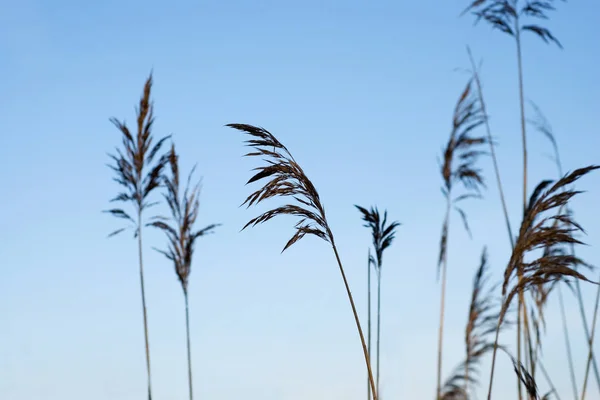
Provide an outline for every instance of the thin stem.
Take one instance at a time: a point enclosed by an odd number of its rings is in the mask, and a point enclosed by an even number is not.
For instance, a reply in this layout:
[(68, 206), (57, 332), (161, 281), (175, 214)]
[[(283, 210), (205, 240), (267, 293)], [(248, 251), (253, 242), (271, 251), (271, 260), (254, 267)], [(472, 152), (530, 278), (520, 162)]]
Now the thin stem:
[[(583, 302), (581, 288), (579, 280), (575, 280), (576, 286), (577, 295), (581, 317), (584, 325), (584, 329), (586, 337), (586, 340), (589, 344), (591, 337), (589, 330), (587, 319), (585, 313), (584, 304)], [(592, 365), (594, 369), (595, 378), (600, 391), (600, 378), (597, 364), (595, 356), (593, 352), (593, 348), (590, 346), (590, 352), (592, 352)], [(574, 247), (572, 244), (572, 252), (574, 256)], [(600, 285), (598, 290), (600, 293)]]
[[(492, 358), (492, 363), (491, 367), (489, 384), (487, 400), (491, 400), (491, 395), (492, 391), (494, 374), (495, 370), (495, 364), (497, 352), (499, 335), (500, 328), (502, 321), (503, 320), (499, 319), (496, 329), (496, 330), (493, 353)], [(519, 387), (520, 389), (520, 384)]]
[[(520, 34), (519, 18), (516, 15), (515, 20), (515, 35), (517, 51), (518, 74), (519, 88), (520, 115), (521, 121), (522, 144), (523, 150), (523, 216), (527, 206), (527, 152), (526, 129), (524, 103), (524, 91), (522, 67), (522, 58)], [(519, 288), (519, 306), (518, 308), (519, 314), (517, 322), (517, 352), (518, 352), (517, 356), (519, 363), (521, 360), (521, 338), (520, 334), (521, 328), (520, 312), (523, 311), (526, 319), (526, 310), (524, 300), (523, 291)], [(517, 377), (518, 384), (519, 400), (522, 400), (522, 389), (520, 379)], [(520, 284), (522, 278), (522, 271), (519, 269), (518, 279)]]
[[(478, 95), (484, 119), (489, 144), (500, 198), (510, 243), (512, 250), (514, 250), (514, 238), (511, 227), (498, 164), (494, 144), (492, 138), (490, 125), (482, 90), (482, 86), (470, 48), (467, 49), (473, 70), (473, 74), (478, 91)], [(523, 194), (524, 210), (527, 203), (527, 156), (524, 109), (523, 102), (523, 91), (521, 63), (520, 36), (517, 40), (519, 72), (519, 81), (521, 112), (521, 120), (523, 147), (524, 171), (524, 190)], [(517, 318), (517, 348), (519, 363), (521, 355), (521, 312), (525, 313), (525, 320), (527, 320), (526, 309), (524, 305), (522, 293), (520, 291)], [(522, 399), (522, 389), (521, 382), (517, 377), (519, 399)], [(466, 370), (465, 374), (468, 376), (467, 366), (465, 366)], [(490, 379), (490, 397), (492, 384)], [(494, 369), (492, 366), (492, 372), (491, 377), (493, 377)], [(495, 348), (494, 350), (494, 363), (495, 361)], [(465, 391), (467, 387), (467, 383), (465, 383)], [(528, 328), (529, 324), (525, 322)], [(531, 363), (533, 367), (533, 359)]]
[(522, 145), (523, 149), (523, 209), (525, 213), (527, 205), (527, 153), (526, 128), (526, 124), (524, 104), (524, 91), (522, 65), (522, 58), (520, 34), (519, 20), (517, 16), (515, 19), (515, 34), (517, 50), (518, 73), (519, 85), (520, 116), (521, 120)]
[(464, 389), (463, 388), (465, 395), (469, 396), (468, 395), (468, 390), (469, 372), (469, 357), (467, 357), (465, 364), (465, 373), (464, 371), (465, 376)]
[(530, 366), (530, 373), (535, 379), (536, 367), (536, 359), (533, 354), (533, 349), (531, 339), (531, 335), (529, 323), (528, 318), (527, 305), (523, 299), (523, 315), (524, 333), (526, 357), (526, 361), (528, 361)]
[(139, 263), (141, 291), (143, 314), (145, 341), (146, 362), (147, 366), (148, 388), (148, 399), (152, 400), (151, 389), (151, 372), (150, 363), (149, 340), (148, 334), (147, 311), (145, 296), (144, 275), (143, 265), (142, 250), (142, 240), (141, 217), (141, 207), (138, 212), (138, 241)]
[(586, 367), (581, 399), (584, 400), (585, 398), (588, 378), (589, 374), (590, 366), (593, 355), (593, 343), (598, 312), (598, 308), (600, 300), (600, 286), (598, 286), (596, 297), (595, 306), (592, 323), (591, 335), (588, 342), (589, 344), (589, 350), (587, 362)]
[(380, 297), (381, 291), (381, 264), (378, 267), (378, 272), (377, 277), (378, 281), (377, 306), (377, 368), (377, 373), (376, 382), (377, 392), (380, 393), (380, 384), (379, 386), (380, 378), (380, 322), (381, 320), (380, 315), (381, 295)]
[[(541, 347), (541, 343), (538, 336), (536, 340), (536, 347), (534, 352), (533, 355), (535, 358), (536, 365), (540, 365), (539, 366), (546, 379), (553, 390), (555, 390), (553, 385), (550, 379), (548, 374), (545, 369), (543, 362), (544, 361), (539, 358), (539, 351)], [(557, 400), (560, 400), (558, 393), (556, 393)]]
[(542, 372), (547, 382), (550, 387), (556, 398), (556, 400), (561, 400), (561, 399), (558, 392), (554, 386), (551, 379), (550, 379), (549, 375), (542, 362), (540, 361), (539, 365)]
[[(498, 346), (499, 334), (501, 325), (504, 320), (504, 314), (501, 313), (499, 317), (496, 329), (492, 359), (488, 392), (488, 400), (491, 400), (491, 396), (493, 385), (493, 381), (495, 369), (495, 364)], [(519, 390), (521, 389), (520, 380), (519, 378)], [(507, 299), (503, 299), (503, 302)], [(521, 331), (517, 331), (518, 333)]]
[(574, 396), (574, 400), (578, 398), (578, 391), (577, 386), (572, 355), (569, 336), (568, 327), (566, 320), (566, 316), (563, 297), (561, 288), (559, 283), (557, 288), (559, 299), (559, 303), (561, 311), (561, 315), (563, 327), (565, 338), (569, 367), (572, 384)]
[[(370, 358), (371, 350), (371, 293), (371, 255), (369, 247), (368, 258), (368, 344), (369, 364), (371, 360)], [(367, 377), (368, 395), (368, 400), (371, 400), (371, 388), (369, 380), (369, 376)]]
[(493, 164), (500, 198), (510, 243), (512, 250), (514, 247), (514, 239), (511, 227), (501, 179), (500, 172), (495, 151), (495, 147), (493, 142), (489, 120), (483, 95), (482, 86), (470, 48), (468, 46), (467, 49), (473, 70), (473, 74), (478, 91), (478, 95), (484, 119), (488, 140), (490, 147), (490, 151)]
[(189, 317), (188, 294), (186, 289), (184, 288), (185, 307), (186, 315), (186, 323), (187, 345), (188, 371), (189, 391), (189, 396), (190, 400), (194, 399), (193, 398), (192, 379), (192, 370), (191, 353), (190, 332)]
[(339, 268), (347, 293), (351, 306), (354, 317), (356, 323), (362, 346), (365, 360), (369, 377), (369, 380), (373, 394), (373, 400), (378, 400), (378, 394), (376, 390), (371, 367), (370, 362), (369, 354), (362, 329), (361, 327), (359, 318), (351, 292), (338, 252), (335, 244), (333, 240), (333, 235), (328, 235), (331, 239), (331, 243)]
[(446, 236), (446, 250), (442, 262), (441, 290), (440, 307), (440, 320), (439, 324), (438, 347), (437, 377), (437, 400), (441, 399), (441, 387), (442, 365), (443, 343), (444, 320), (445, 312), (445, 299), (446, 281), (447, 259), (447, 254), (449, 233), (450, 205), (451, 207), (450, 193), (448, 193), (446, 214), (445, 218)]
[[(521, 336), (522, 332), (521, 327), (521, 316), (522, 308), (521, 295), (518, 299), (517, 320), (517, 327), (516, 331), (517, 337), (517, 352), (518, 362), (521, 363)], [(521, 381), (517, 375), (517, 384), (519, 400), (522, 400), (522, 390)], [(491, 387), (491, 382), (490, 385)]]

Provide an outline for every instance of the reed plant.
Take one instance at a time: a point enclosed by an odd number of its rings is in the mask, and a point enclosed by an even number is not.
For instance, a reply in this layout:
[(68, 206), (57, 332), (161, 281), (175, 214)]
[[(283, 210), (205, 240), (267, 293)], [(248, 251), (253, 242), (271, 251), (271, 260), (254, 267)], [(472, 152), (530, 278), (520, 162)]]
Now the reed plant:
[[(462, 201), (472, 198), (481, 198), (481, 191), (485, 186), (481, 169), (476, 166), (476, 160), (486, 152), (481, 148), (487, 144), (487, 138), (483, 136), (473, 136), (473, 131), (485, 123), (482, 111), (472, 90), (472, 79), (470, 79), (461, 94), (455, 108), (452, 121), (452, 127), (448, 141), (443, 150), (443, 160), (441, 164), (441, 173), (443, 181), (442, 192), (446, 200), (446, 210), (442, 228), (438, 266), (438, 278), (441, 272), (440, 317), (438, 343), (437, 384), (436, 396), (439, 400), (442, 395), (442, 365), (445, 304), (446, 278), (448, 258), (447, 251), (451, 211), (455, 210), (461, 218), (466, 230), (470, 234), (469, 226), (466, 213), (461, 207)], [(462, 193), (456, 196), (455, 192), (461, 185)]]
[(156, 141), (152, 133), (152, 128), (154, 120), (153, 105), (151, 99), (152, 73), (145, 82), (142, 96), (137, 109), (137, 133), (132, 133), (124, 121), (120, 121), (111, 117), (111, 121), (121, 133), (122, 141), (122, 148), (116, 148), (115, 153), (109, 155), (113, 163), (108, 166), (115, 172), (114, 180), (124, 189), (110, 201), (123, 203), (132, 205), (133, 213), (128, 213), (122, 208), (115, 208), (104, 211), (118, 218), (127, 221), (130, 225), (113, 231), (108, 237), (114, 236), (128, 229), (133, 229), (135, 237), (138, 241), (138, 255), (144, 331), (147, 374), (147, 383), (148, 399), (152, 400), (150, 349), (148, 334), (147, 312), (144, 279), (144, 269), (142, 253), (143, 244), (142, 240), (143, 212), (158, 203), (151, 201), (151, 195), (160, 185), (162, 171), (167, 162), (168, 158), (166, 154), (161, 154), (162, 145), (168, 137), (164, 137)]
[[(375, 254), (374, 258), (369, 251), (369, 269), (372, 264), (377, 274), (377, 311), (376, 368), (376, 384), (377, 392), (380, 393), (380, 343), (381, 321), (381, 278), (383, 253), (392, 243), (395, 237), (396, 228), (402, 224), (396, 221), (387, 223), (387, 210), (382, 216), (376, 206), (369, 209), (356, 205), (355, 206), (361, 214), (362, 219), (365, 223), (365, 227), (370, 228), (372, 236), (373, 247)], [(369, 319), (369, 332), (370, 330), (370, 317)], [(370, 286), (369, 288), (369, 297), (370, 295)]]
[(181, 188), (178, 157), (173, 144), (168, 155), (169, 174), (163, 174), (163, 181), (165, 189), (163, 196), (171, 214), (169, 217), (158, 215), (153, 217), (148, 225), (158, 229), (165, 233), (168, 245), (167, 250), (155, 249), (173, 263), (174, 269), (183, 291), (185, 306), (188, 372), (189, 399), (193, 400), (192, 367), (191, 346), (189, 316), (189, 280), (195, 246), (197, 239), (212, 233), (219, 224), (211, 224), (196, 231), (195, 226), (198, 216), (200, 204), (200, 180), (192, 188), (191, 183), (195, 167), (190, 171), (185, 187)]
[(335, 242), (333, 234), (326, 218), (325, 211), (316, 188), (285, 146), (270, 132), (262, 128), (245, 124), (228, 124), (227, 126), (242, 132), (251, 137), (245, 143), (254, 150), (245, 155), (251, 157), (264, 157), (265, 165), (254, 169), (258, 172), (248, 180), (247, 184), (270, 178), (261, 188), (250, 194), (242, 204), (249, 207), (271, 198), (281, 198), (290, 199), (289, 203), (269, 210), (250, 220), (242, 229), (261, 224), (281, 215), (290, 215), (299, 218), (298, 222), (294, 225), (295, 232), (283, 248), (282, 252), (307, 235), (313, 235), (322, 239), (331, 244), (351, 307), (360, 338), (372, 392), (374, 400), (378, 400), (378, 394), (373, 377), (369, 354), (360, 321), (342, 263)]

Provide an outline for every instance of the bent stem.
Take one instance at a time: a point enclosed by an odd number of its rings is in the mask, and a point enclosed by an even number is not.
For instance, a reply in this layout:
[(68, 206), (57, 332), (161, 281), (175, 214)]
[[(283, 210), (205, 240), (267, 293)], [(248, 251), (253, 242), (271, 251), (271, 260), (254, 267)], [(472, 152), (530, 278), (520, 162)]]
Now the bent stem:
[[(487, 400), (491, 400), (491, 395), (492, 391), (494, 374), (495, 370), (495, 364), (497, 352), (499, 336), (500, 328), (502, 324), (503, 320), (503, 315), (500, 316), (496, 329), (494, 344), (492, 358), (492, 362), (490, 376), (488, 392)], [(520, 389), (520, 383), (519, 386)]]
[[(369, 246), (368, 255), (368, 312), (368, 346), (369, 362), (370, 364), (371, 344), (371, 257), (370, 248)], [(369, 377), (367, 377), (368, 393), (368, 400), (371, 400), (371, 389)]]
[(546, 380), (551, 389), (551, 393), (553, 393), (556, 398), (556, 400), (561, 400), (561, 399), (558, 392), (553, 384), (551, 379), (544, 366), (542, 362), (539, 363), (540, 369)]
[(140, 281), (142, 302), (143, 314), (145, 345), (146, 358), (148, 386), (148, 399), (152, 400), (151, 387), (151, 375), (149, 343), (148, 331), (147, 312), (145, 293), (144, 277), (144, 273), (142, 253), (142, 240), (141, 217), (141, 209), (138, 213), (138, 245), (139, 261)]
[(584, 381), (582, 391), (582, 395), (581, 399), (584, 400), (586, 392), (587, 384), (590, 368), (591, 363), (593, 356), (593, 343), (598, 312), (598, 308), (600, 300), (600, 286), (599, 284), (596, 297), (595, 306), (592, 323), (591, 334), (588, 341), (589, 345), (588, 359), (587, 360)]
[(359, 318), (351, 292), (335, 243), (334, 243), (332, 239), (331, 243), (339, 268), (347, 293), (349, 299), (356, 324), (361, 341), (362, 346), (365, 360), (367, 368), (369, 379), (370, 384), (373, 395), (373, 400), (377, 400), (378, 398), (372, 371), (371, 367), (370, 358), (363, 332), (361, 326)]
[(472, 72), (478, 91), (478, 96), (482, 112), (489, 144), (490, 146), (490, 152), (492, 160), (500, 198), (510, 243), (511, 245), (511, 251), (514, 247), (514, 239), (511, 227), (503, 188), (501, 180), (499, 168), (489, 122), (489, 118), (484, 100), (482, 86), (470, 48), (467, 46), (467, 50), (473, 71)]
[(568, 326), (566, 320), (566, 316), (564, 302), (561, 289), (560, 284), (557, 287), (559, 299), (559, 304), (560, 308), (566, 347), (569, 366), (570, 374), (574, 396), (574, 400), (578, 398), (578, 392), (575, 374), (571, 349), (569, 335)]
[[(440, 316), (438, 340), (438, 351), (437, 374), (437, 400), (441, 399), (441, 387), (442, 365), (443, 343), (444, 322), (445, 310), (445, 296), (446, 282), (447, 260), (447, 251), (444, 254), (444, 259), (442, 260), (441, 283), (440, 312)], [(450, 205), (451, 207), (450, 197), (448, 196), (446, 213), (444, 226), (449, 227), (450, 211)]]
[[(525, 212), (527, 205), (527, 149), (524, 98), (521, 45), (518, 13), (515, 18), (515, 35), (517, 51), (518, 75), (520, 113), (522, 138), (523, 158), (523, 212)], [(517, 337), (517, 359), (520, 364), (521, 360), (521, 311), (523, 314), (526, 325), (527, 313), (526, 306), (522, 290), (519, 290), (518, 301)], [(517, 378), (518, 386), (519, 400), (522, 400), (522, 390), (521, 381)], [(523, 277), (522, 271), (518, 270), (518, 280), (521, 281)], [(528, 329), (525, 329), (524, 335), (528, 336)]]

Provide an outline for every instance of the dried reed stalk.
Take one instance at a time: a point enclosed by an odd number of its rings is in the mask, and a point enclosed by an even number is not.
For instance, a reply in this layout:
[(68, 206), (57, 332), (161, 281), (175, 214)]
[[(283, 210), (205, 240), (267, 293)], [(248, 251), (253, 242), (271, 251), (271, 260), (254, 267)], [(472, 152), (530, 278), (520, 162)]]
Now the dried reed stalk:
[(583, 384), (581, 400), (585, 399), (588, 378), (590, 369), (590, 365), (593, 359), (593, 342), (594, 338), (600, 300), (600, 290), (597, 290), (594, 310), (590, 337), (588, 343), (589, 348), (584, 377), (584, 382)]
[(189, 315), (188, 287), (195, 244), (198, 238), (214, 232), (214, 228), (221, 224), (211, 224), (199, 230), (193, 230), (199, 213), (200, 181), (192, 188), (190, 185), (195, 166), (190, 173), (183, 193), (181, 193), (179, 174), (178, 157), (173, 144), (168, 157), (170, 169), (170, 174), (163, 177), (164, 185), (166, 189), (163, 195), (171, 213), (171, 217), (155, 216), (148, 225), (159, 229), (167, 235), (168, 250), (155, 249), (173, 263), (176, 274), (182, 286), (185, 303), (188, 369), (189, 399), (193, 400), (192, 372)]
[(118, 128), (122, 135), (122, 149), (117, 148), (115, 154), (108, 154), (115, 164), (109, 166), (115, 173), (115, 181), (125, 189), (110, 201), (132, 203), (136, 219), (119, 207), (105, 211), (118, 218), (125, 219), (134, 225), (118, 229), (111, 233), (109, 237), (116, 235), (129, 228), (134, 228), (134, 235), (138, 240), (138, 250), (140, 279), (143, 315), (148, 386), (148, 398), (151, 400), (151, 373), (146, 302), (144, 284), (144, 272), (142, 254), (142, 221), (143, 211), (155, 204), (149, 201), (150, 194), (160, 185), (160, 177), (167, 160), (164, 155), (155, 160), (164, 142), (169, 137), (164, 137), (155, 143), (152, 133), (153, 118), (153, 105), (150, 99), (152, 83), (151, 73), (144, 86), (143, 94), (140, 100), (137, 112), (137, 135), (132, 134), (124, 122), (120, 122), (115, 118), (111, 118), (111, 122)]
[(485, 102), (484, 99), (482, 86), (479, 73), (469, 47), (467, 49), (472, 70), (473, 79), (477, 88), (477, 93), (486, 130), (487, 139), (490, 149), (490, 154), (492, 159), (497, 185), (502, 208), (510, 244), (512, 249), (514, 246), (514, 239), (511, 226), (502, 183), (501, 179), (500, 172), (495, 150), (495, 144), (492, 137), (490, 124)]
[(293, 202), (270, 210), (250, 220), (242, 229), (260, 224), (280, 215), (292, 215), (300, 218), (295, 227), (296, 233), (289, 239), (282, 252), (307, 235), (314, 235), (330, 243), (332, 247), (344, 284), (350, 303), (362, 346), (374, 400), (378, 400), (378, 394), (376, 390), (367, 347), (351, 291), (335, 244), (334, 237), (325, 216), (325, 211), (315, 187), (284, 145), (265, 129), (245, 124), (228, 124), (227, 126), (240, 131), (252, 137), (246, 144), (255, 150), (245, 156), (262, 156), (267, 165), (254, 169), (260, 171), (248, 180), (247, 184), (266, 178), (271, 178), (263, 187), (249, 195), (244, 202), (248, 207), (274, 197), (292, 197)]
[(380, 345), (381, 319), (380, 315), (381, 307), (381, 281), (382, 259), (383, 253), (391, 244), (395, 236), (395, 231), (397, 227), (401, 225), (398, 221), (394, 221), (387, 225), (387, 211), (384, 211), (383, 218), (377, 208), (371, 207), (369, 211), (365, 208), (355, 205), (362, 215), (362, 220), (366, 223), (364, 226), (371, 229), (373, 243), (373, 247), (375, 251), (375, 257), (370, 257), (370, 263), (374, 265), (377, 273), (377, 336), (376, 345), (377, 361), (376, 368), (377, 372), (376, 377), (376, 384), (377, 392), (380, 393)]
[[(486, 153), (478, 148), (487, 143), (487, 138), (471, 136), (471, 132), (484, 123), (484, 118), (471, 89), (472, 80), (469, 80), (458, 101), (455, 108), (451, 133), (447, 144), (443, 151), (443, 162), (441, 166), (441, 171), (444, 184), (442, 191), (446, 199), (446, 212), (442, 228), (438, 266), (438, 277), (441, 269), (441, 281), (440, 318), (438, 344), (437, 385), (437, 398), (440, 399), (442, 394), (441, 378), (442, 370), (443, 338), (445, 303), (445, 296), (447, 261), (447, 246), (451, 209), (452, 205), (461, 217), (466, 230), (470, 235), (470, 231), (465, 212), (457, 206), (459, 202), (469, 198), (481, 198), (480, 189), (485, 186), (481, 170), (475, 167), (475, 163), (479, 156)], [(452, 191), (455, 185), (461, 183), (464, 188), (464, 193), (454, 198)]]
[[(371, 304), (371, 273), (372, 259), (370, 246), (368, 252), (367, 275), (367, 284), (368, 288), (367, 292), (368, 296), (368, 321), (367, 334), (368, 338), (367, 339), (368, 343), (367, 346), (369, 357), (369, 362), (371, 362), (371, 329), (372, 325), (371, 320), (371, 313), (372, 309)], [(367, 376), (368, 400), (371, 400), (371, 388), (369, 380), (369, 376)]]

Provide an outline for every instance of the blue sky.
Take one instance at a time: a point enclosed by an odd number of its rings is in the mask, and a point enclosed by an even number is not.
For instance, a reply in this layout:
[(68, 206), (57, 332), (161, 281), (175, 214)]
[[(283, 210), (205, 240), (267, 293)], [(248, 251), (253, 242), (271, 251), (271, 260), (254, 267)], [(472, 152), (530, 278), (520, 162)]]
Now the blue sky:
[[(134, 399), (145, 396), (144, 350), (135, 241), (129, 235), (105, 239), (120, 222), (101, 212), (116, 192), (106, 156), (121, 140), (109, 117), (134, 121), (134, 109), (149, 71), (154, 69), (155, 135), (173, 134), (186, 171), (197, 161), (203, 184), (200, 224), (223, 223), (217, 233), (198, 242), (190, 285), (195, 393), (198, 398), (282, 400), (365, 398), (366, 380), (359, 339), (333, 254), (327, 244), (311, 236), (280, 255), (295, 222), (286, 218), (240, 233), (240, 228), (261, 210), (238, 207), (253, 188), (243, 186), (257, 162), (243, 158), (242, 135), (222, 126), (233, 121), (260, 125), (272, 131), (290, 149), (319, 190), (362, 317), (366, 319), (366, 251), (371, 239), (352, 204), (377, 205), (403, 224), (384, 259), (381, 398), (430, 398), (434, 396), (439, 293), (435, 270), (444, 203), (436, 158), (449, 133), (452, 111), (467, 77), (455, 69), (468, 67), (466, 45), (470, 45), (477, 59), (483, 59), (482, 75), (513, 225), (519, 222), (522, 171), (514, 46), (509, 38), (459, 15), (467, 2), (443, 2), (275, 1), (108, 1), (98, 2), (23, 0), (3, 3), (0, 18), (0, 109), (2, 197), (0, 223), (0, 398), (8, 400)], [(565, 170), (597, 162), (600, 145), (597, 116), (600, 106), (598, 5), (587, 2), (560, 3), (549, 24), (566, 48), (562, 51), (527, 35), (523, 43), (526, 97), (536, 102), (551, 121), (561, 147)], [(458, 224), (451, 226), (444, 371), (446, 376), (463, 357), (463, 335), (472, 278), (483, 246), (488, 245), (493, 273), (499, 278), (510, 253), (489, 158), (481, 161), (490, 185), (485, 199), (467, 205), (474, 237), (471, 241)], [(164, 245), (161, 233), (145, 233), (146, 279), (155, 399), (183, 399), (187, 397), (183, 295), (171, 265), (150, 247)], [(564, 399), (571, 394), (556, 298), (548, 308), (544, 363)], [(582, 179), (583, 194), (572, 205), (588, 234), (585, 241), (594, 246), (600, 239), (600, 216), (597, 212), (599, 174)], [(556, 177), (548, 143), (535, 131), (530, 131), (530, 182)], [(564, 291), (580, 387), (587, 353), (574, 297)], [(515, 382), (509, 363), (501, 357), (495, 387), (496, 398), (514, 398)], [(592, 245), (579, 252), (592, 263), (600, 262)], [(584, 284), (586, 305), (592, 309), (594, 289)], [(600, 398), (597, 386), (591, 381), (589, 398)], [(514, 333), (501, 339), (512, 346)]]

